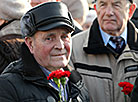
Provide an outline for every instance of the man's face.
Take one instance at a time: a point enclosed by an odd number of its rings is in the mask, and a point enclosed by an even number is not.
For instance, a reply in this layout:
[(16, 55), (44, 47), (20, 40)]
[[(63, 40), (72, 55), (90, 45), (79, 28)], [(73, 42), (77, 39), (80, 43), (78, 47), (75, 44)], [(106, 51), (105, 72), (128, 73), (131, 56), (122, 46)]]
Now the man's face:
[(127, 22), (129, 19), (129, 2), (128, 4), (127, 0), (97, 0), (97, 5), (95, 6), (97, 6), (96, 10), (99, 24), (102, 30), (107, 33), (111, 35), (112, 35), (116, 36), (121, 34), (124, 30), (125, 26), (126, 28)]
[(44, 67), (50, 71), (53, 71), (64, 67), (68, 64), (70, 56), (71, 50), (71, 34), (65, 29), (58, 28), (47, 31), (40, 31), (36, 32), (34, 36), (32, 37), (26, 38), (25, 41), (34, 57), (39, 64)]

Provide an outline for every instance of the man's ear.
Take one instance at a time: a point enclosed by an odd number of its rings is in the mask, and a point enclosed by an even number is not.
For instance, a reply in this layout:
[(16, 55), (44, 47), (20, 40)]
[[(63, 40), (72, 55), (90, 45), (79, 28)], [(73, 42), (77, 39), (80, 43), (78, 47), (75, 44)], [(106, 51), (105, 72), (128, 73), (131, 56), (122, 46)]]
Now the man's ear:
[(32, 44), (33, 41), (31, 40), (34, 40), (30, 37), (25, 37), (25, 43), (28, 47), (31, 53), (33, 53), (33, 42)]
[(5, 22), (5, 20), (1, 19), (0, 20), (0, 26), (4, 24)]
[(130, 5), (129, 12), (129, 17), (130, 19), (133, 15), (136, 8), (136, 3), (135, 5), (134, 3)]

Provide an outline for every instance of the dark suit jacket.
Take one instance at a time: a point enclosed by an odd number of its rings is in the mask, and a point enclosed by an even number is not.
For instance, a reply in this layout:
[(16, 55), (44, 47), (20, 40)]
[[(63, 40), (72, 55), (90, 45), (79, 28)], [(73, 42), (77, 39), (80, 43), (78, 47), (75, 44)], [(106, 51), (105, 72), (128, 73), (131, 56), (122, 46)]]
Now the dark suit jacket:
[(138, 28), (138, 8), (136, 8), (136, 10), (132, 18), (131, 19), (133, 23), (134, 23), (137, 28)]

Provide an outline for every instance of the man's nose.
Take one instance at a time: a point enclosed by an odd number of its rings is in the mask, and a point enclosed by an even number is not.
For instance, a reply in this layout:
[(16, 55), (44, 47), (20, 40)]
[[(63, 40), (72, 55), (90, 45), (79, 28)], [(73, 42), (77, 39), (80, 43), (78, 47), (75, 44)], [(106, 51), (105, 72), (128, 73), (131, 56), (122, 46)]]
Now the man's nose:
[(64, 41), (62, 39), (58, 39), (56, 42), (55, 47), (53, 48), (60, 49), (64, 49)]
[(111, 16), (114, 15), (114, 11), (112, 6), (108, 6), (106, 9), (106, 14), (107, 16)]

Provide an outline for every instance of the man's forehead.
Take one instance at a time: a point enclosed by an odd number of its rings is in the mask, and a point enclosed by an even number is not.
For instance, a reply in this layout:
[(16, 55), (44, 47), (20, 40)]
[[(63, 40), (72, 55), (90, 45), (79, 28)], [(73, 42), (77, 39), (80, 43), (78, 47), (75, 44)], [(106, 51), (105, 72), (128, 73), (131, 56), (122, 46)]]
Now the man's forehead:
[(100, 1), (107, 2), (109, 1), (116, 2), (118, 1), (123, 2), (127, 0), (97, 0), (98, 2)]
[[(121, 1), (122, 2), (127, 1), (127, 0), (95, 0), (95, 2), (98, 1), (114, 1), (112, 2)], [(133, 0), (128, 0), (129, 1), (132, 3), (133, 3)]]
[(125, 4), (127, 3), (127, 0), (97, 0), (98, 3), (114, 3), (112, 4), (116, 3)]

